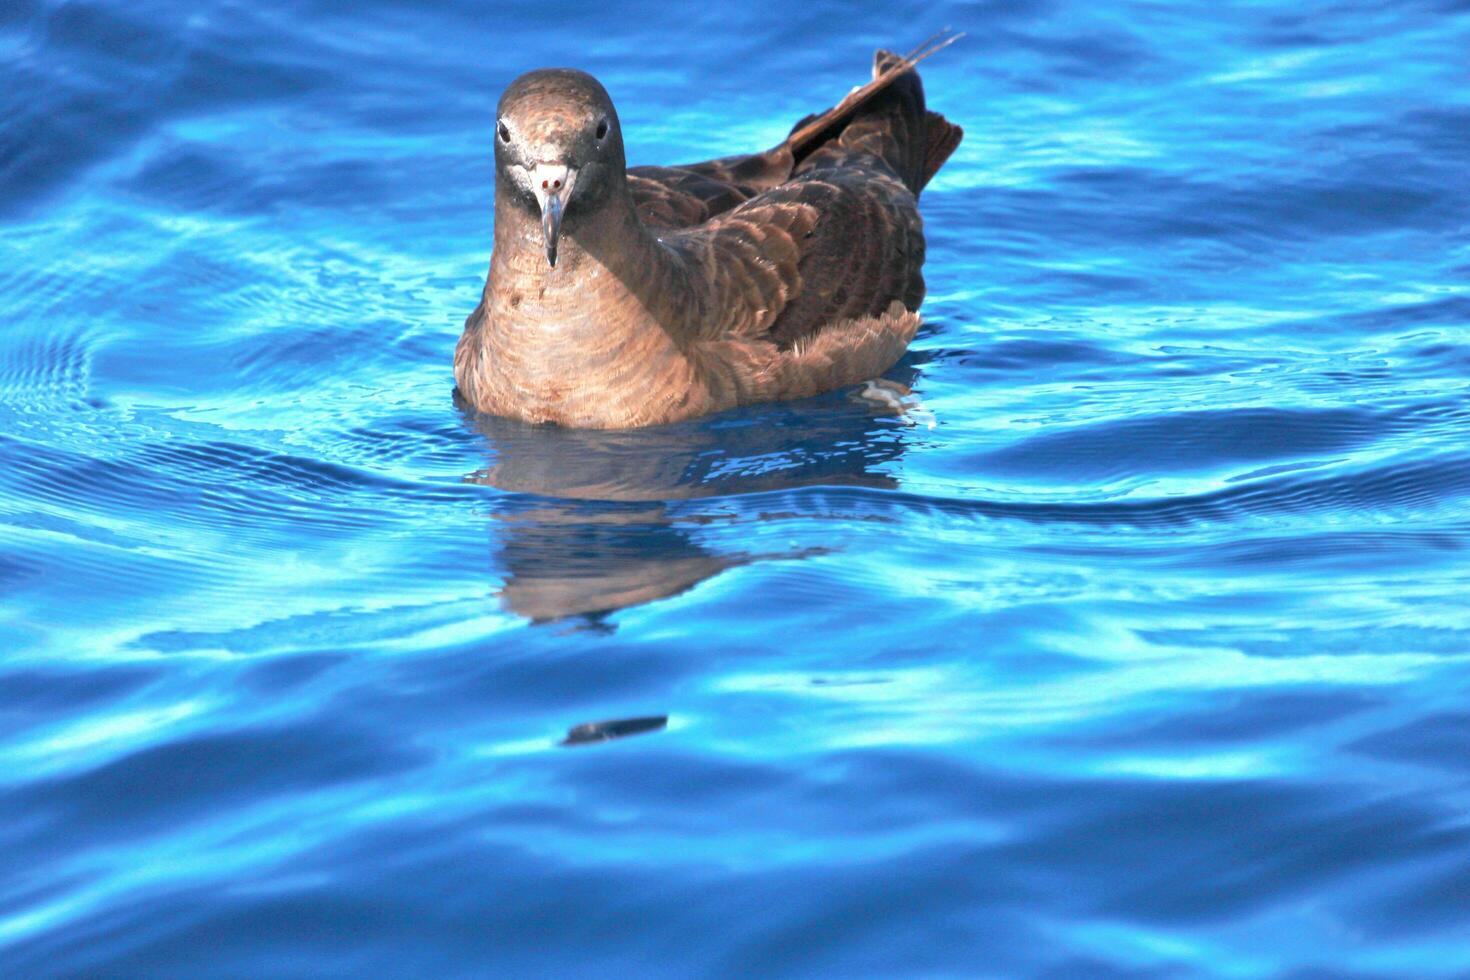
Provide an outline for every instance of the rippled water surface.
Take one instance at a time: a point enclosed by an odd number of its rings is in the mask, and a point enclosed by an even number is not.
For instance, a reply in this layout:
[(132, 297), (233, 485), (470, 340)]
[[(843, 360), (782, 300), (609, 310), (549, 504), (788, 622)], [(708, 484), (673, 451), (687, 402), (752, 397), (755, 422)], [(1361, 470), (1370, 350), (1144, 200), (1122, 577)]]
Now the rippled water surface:
[[(1453, 976), (1470, 970), (1470, 12), (1463, 3), (742, 5), (732, 8), (360, 3), (7, 3), (0, 26), (0, 974), (30, 976), (937, 975)], [(896, 418), (847, 393), (635, 433), (570, 433), (469, 418), (452, 402), (451, 351), (489, 263), (493, 103), (514, 74), (551, 63), (592, 70), (617, 99), (634, 162), (675, 162), (762, 147), (866, 77), (875, 46), (908, 47), (947, 23), (969, 35), (923, 67), (931, 103), (967, 128), (966, 143), (922, 199), (929, 237), (927, 324), (892, 378), (911, 384), (923, 408)], [(599, 744), (558, 745), (581, 723), (666, 714), (667, 726)]]

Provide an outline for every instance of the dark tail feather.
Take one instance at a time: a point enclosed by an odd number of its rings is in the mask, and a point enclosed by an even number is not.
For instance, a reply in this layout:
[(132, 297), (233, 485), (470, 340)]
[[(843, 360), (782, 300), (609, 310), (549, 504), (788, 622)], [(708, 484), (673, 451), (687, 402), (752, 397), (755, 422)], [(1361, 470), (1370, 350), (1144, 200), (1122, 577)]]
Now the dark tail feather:
[(905, 68), (904, 57), (888, 50), (880, 49), (874, 54), (874, 65), (872, 75), (874, 82), (878, 81), (889, 75), (895, 76)]
[(945, 37), (942, 31), (904, 57), (881, 49), (875, 54), (872, 81), (854, 90), (835, 107), (798, 123), (783, 145), (797, 165), (833, 141), (885, 157), (915, 194), (925, 185), (956, 146), (963, 132), (935, 113), (926, 112), (922, 86), (914, 66), (960, 38), (963, 33)]
[(959, 145), (963, 137), (963, 128), (950, 122), (941, 114), (931, 111), (926, 111), (925, 124), (927, 138), (919, 184), (920, 189), (927, 185)]
[(963, 37), (963, 32), (945, 37), (946, 31), (940, 31), (906, 56), (901, 57), (885, 51), (878, 52), (875, 58), (874, 78), (868, 83), (852, 91), (834, 107), (823, 113), (807, 117), (797, 124), (784, 143), (798, 161), (837, 134), (856, 116), (858, 111), (900, 77), (924, 60)]

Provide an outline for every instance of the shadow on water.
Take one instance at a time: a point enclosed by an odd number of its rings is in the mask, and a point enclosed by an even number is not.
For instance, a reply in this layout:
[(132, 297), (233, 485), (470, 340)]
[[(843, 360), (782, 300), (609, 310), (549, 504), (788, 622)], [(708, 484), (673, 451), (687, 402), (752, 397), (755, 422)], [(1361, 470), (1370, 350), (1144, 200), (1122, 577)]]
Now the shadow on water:
[(609, 613), (678, 594), (728, 569), (765, 560), (804, 558), (826, 549), (718, 553), (699, 541), (698, 527), (734, 517), (718, 509), (692, 513), (679, 502), (823, 485), (896, 489), (891, 466), (903, 453), (906, 423), (855, 394), (837, 394), (790, 405), (761, 406), (686, 423), (639, 430), (575, 430), (478, 415), (459, 405), (468, 423), (485, 436), (492, 450), (488, 464), (465, 480), (508, 492), (497, 509), (496, 541), (505, 578), (499, 597), (506, 610), (538, 623), (577, 619), (581, 627), (610, 631)]

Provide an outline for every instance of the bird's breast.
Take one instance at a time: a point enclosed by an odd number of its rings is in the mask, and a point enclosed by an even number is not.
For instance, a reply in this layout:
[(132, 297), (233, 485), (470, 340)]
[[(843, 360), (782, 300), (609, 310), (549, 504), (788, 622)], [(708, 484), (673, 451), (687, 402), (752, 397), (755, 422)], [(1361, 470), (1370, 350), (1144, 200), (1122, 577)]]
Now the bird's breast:
[(553, 281), (562, 268), (544, 276), (491, 278), (476, 339), (470, 339), (459, 387), (481, 411), (533, 421), (588, 427), (615, 428), (654, 424), (711, 410), (711, 395), (699, 371), (643, 302), (605, 274), (584, 275), (566, 284)]

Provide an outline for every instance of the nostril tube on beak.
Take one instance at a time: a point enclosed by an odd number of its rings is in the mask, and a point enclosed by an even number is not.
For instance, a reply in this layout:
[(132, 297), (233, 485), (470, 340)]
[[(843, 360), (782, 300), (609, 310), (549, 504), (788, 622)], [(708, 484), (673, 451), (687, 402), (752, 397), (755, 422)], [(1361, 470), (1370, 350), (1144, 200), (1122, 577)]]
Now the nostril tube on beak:
[(563, 214), (571, 194), (577, 170), (558, 164), (537, 163), (532, 170), (532, 186), (541, 211), (543, 236), (548, 262), (553, 268), (556, 264), (557, 250)]

